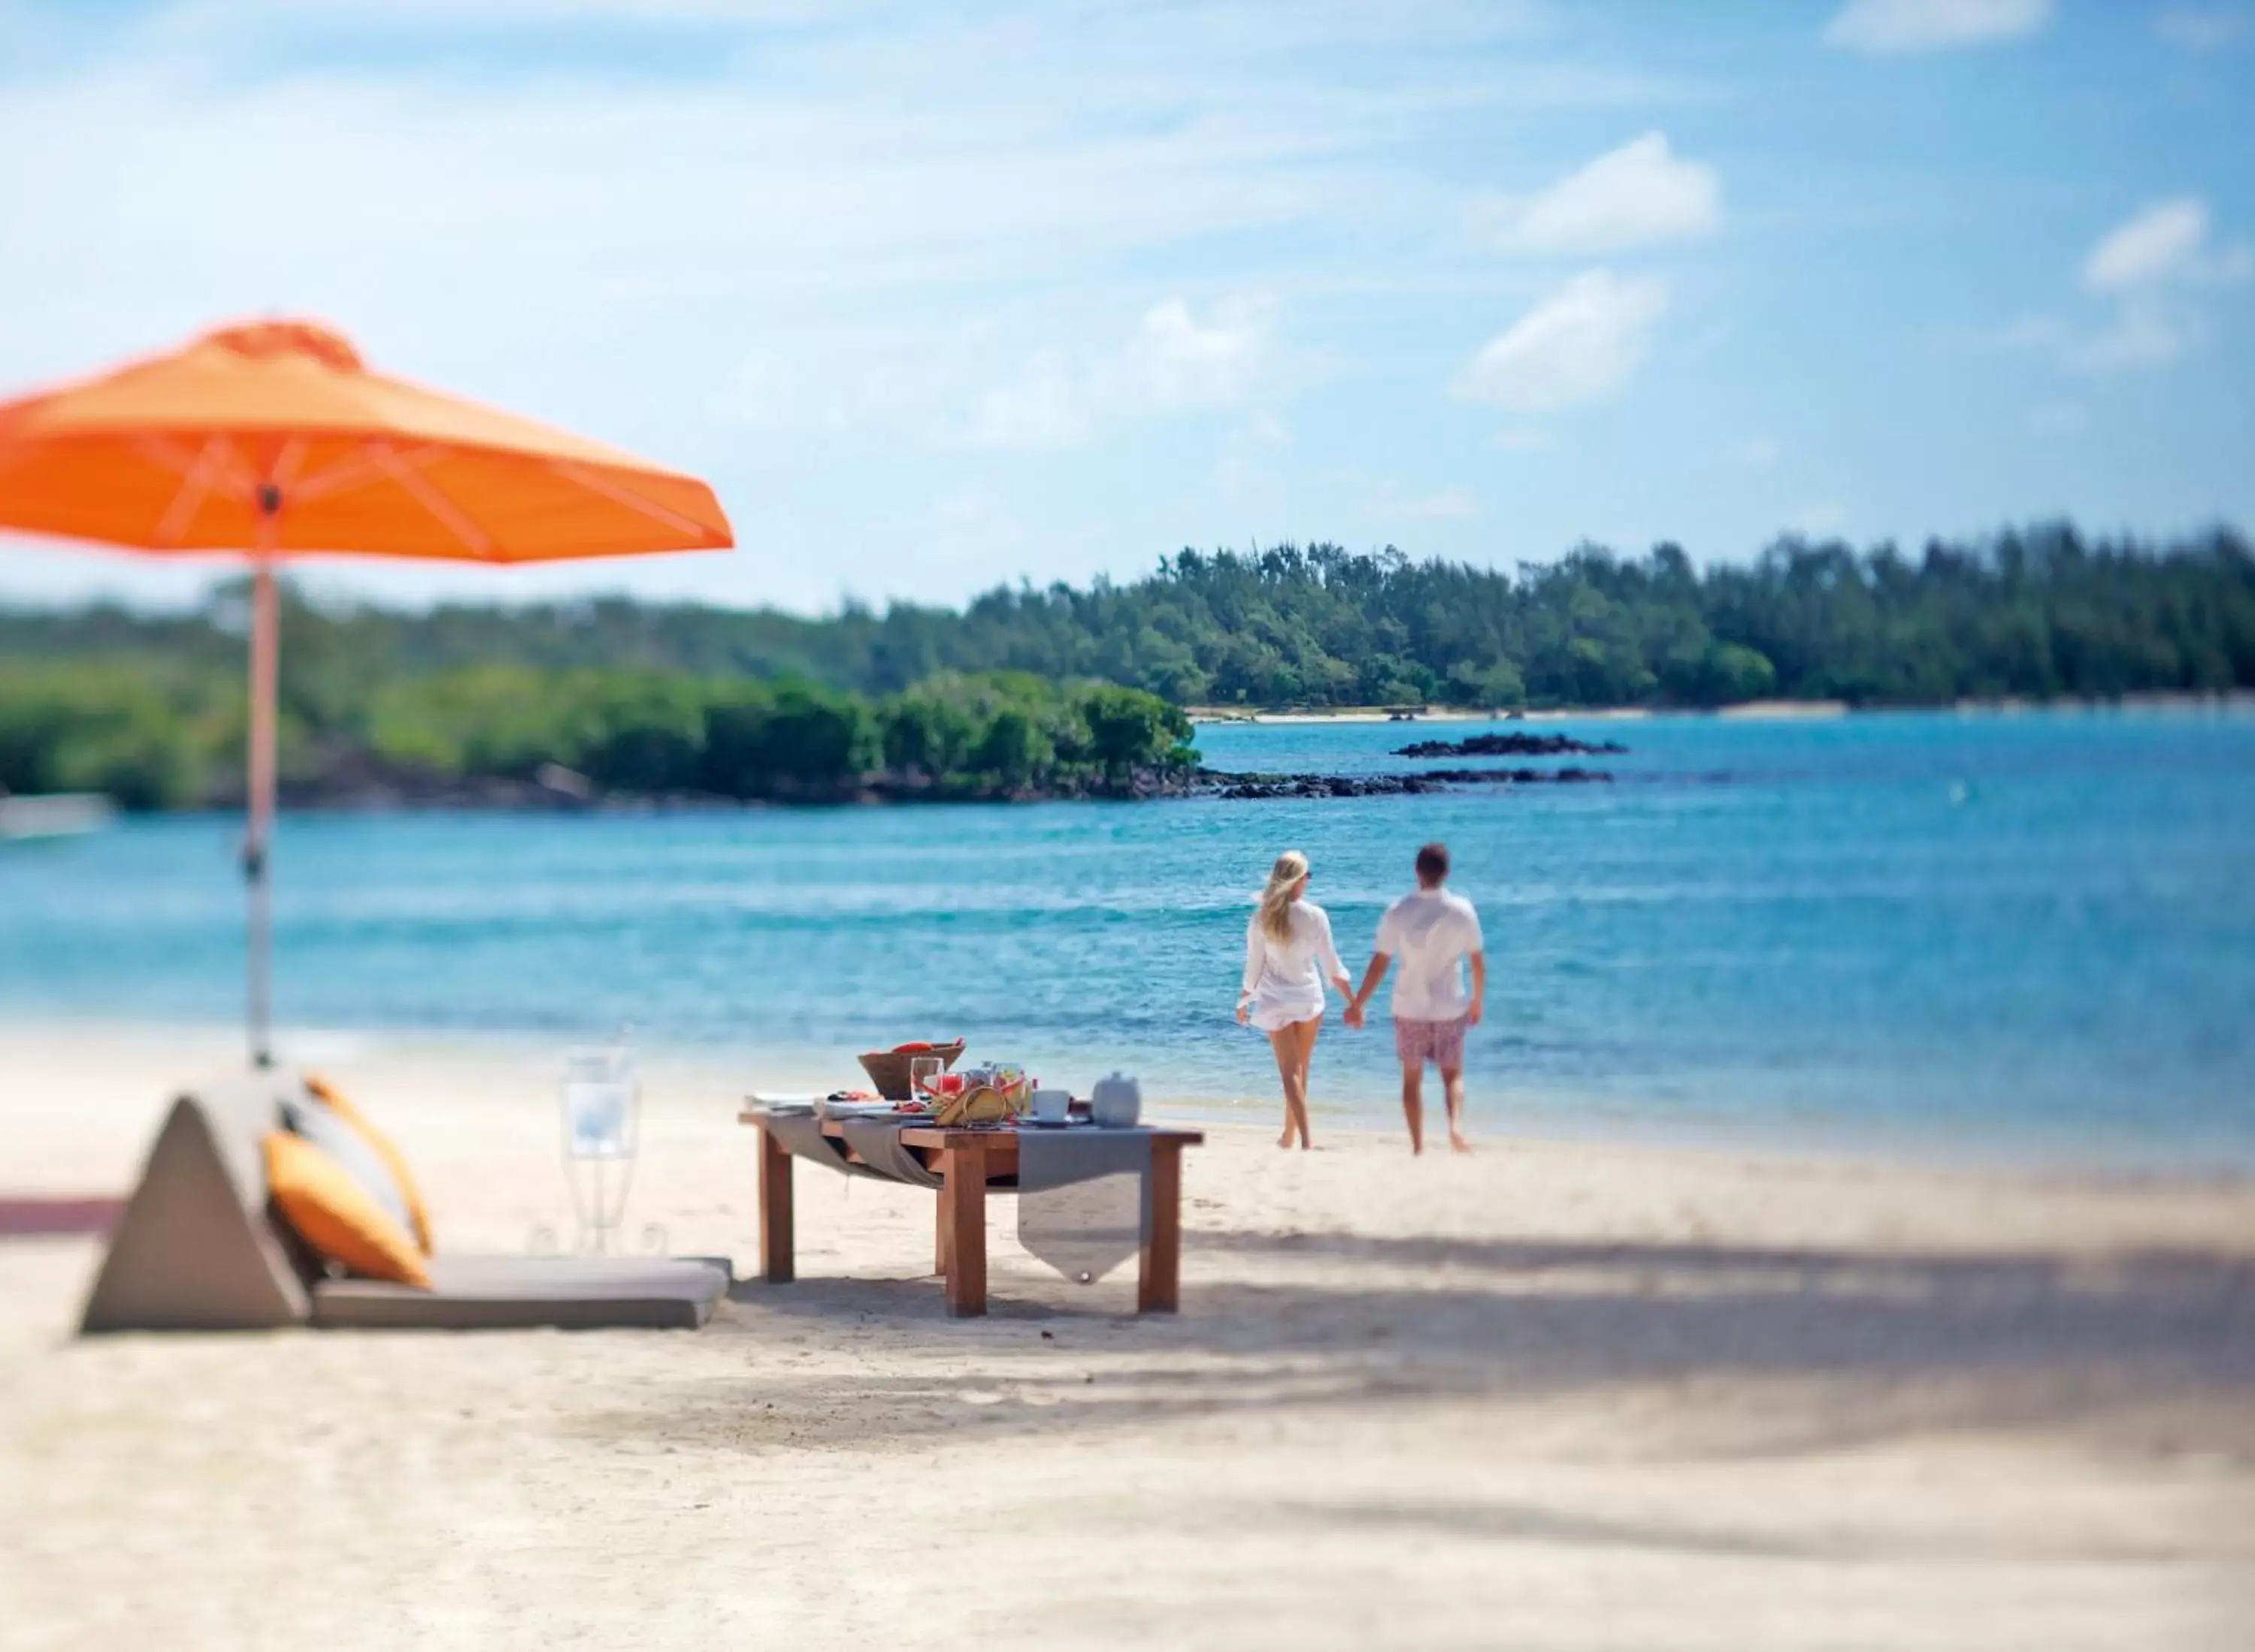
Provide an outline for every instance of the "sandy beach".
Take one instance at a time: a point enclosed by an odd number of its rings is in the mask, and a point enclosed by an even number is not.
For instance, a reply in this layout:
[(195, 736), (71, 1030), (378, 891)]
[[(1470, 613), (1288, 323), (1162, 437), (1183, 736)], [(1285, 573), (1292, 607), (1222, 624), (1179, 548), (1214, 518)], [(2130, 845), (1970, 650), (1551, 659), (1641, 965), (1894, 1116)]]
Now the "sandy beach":
[[(1135, 1318), (1131, 1269), (1088, 1288), (1046, 1274), (997, 1220), (990, 1318), (951, 1322), (931, 1279), (927, 1195), (799, 1172), (800, 1283), (743, 1282), (702, 1332), (70, 1338), (99, 1244), (88, 1236), (0, 1240), (0, 1646), (222, 1648), (869, 1646), (2166, 1648), (2244, 1647), (2255, 1612), (2255, 1189), (2235, 1178), (2132, 1179), (1519, 1139), (1498, 1107), (1477, 1121), (1478, 1156), (1411, 1162), (1394, 1136), (1331, 1130), (1315, 1155), (1280, 1155), (1263, 1130), (1222, 1128), (1187, 1161), (1184, 1313)], [(399, 1140), (423, 1178), (444, 1248), (523, 1250), (537, 1226), (567, 1224), (546, 1070), (492, 1049), (352, 1043), (321, 1062)], [(235, 1058), (225, 1035), (15, 1030), (0, 1036), (1, 1193), (122, 1192), (168, 1089)], [(753, 1259), (752, 1143), (732, 1119), (748, 1074), (655, 1064), (629, 1236), (657, 1223), (671, 1249)]]

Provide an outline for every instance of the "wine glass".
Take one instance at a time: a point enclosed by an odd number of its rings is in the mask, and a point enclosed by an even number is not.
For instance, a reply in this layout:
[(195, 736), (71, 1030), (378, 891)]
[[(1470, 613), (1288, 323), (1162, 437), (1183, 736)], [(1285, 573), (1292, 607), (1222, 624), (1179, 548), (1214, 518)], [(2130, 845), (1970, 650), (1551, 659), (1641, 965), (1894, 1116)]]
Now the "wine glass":
[(908, 1064), (911, 1100), (930, 1100), (931, 1095), (931, 1086), (936, 1082), (945, 1067), (940, 1057), (929, 1055), (911, 1056)]

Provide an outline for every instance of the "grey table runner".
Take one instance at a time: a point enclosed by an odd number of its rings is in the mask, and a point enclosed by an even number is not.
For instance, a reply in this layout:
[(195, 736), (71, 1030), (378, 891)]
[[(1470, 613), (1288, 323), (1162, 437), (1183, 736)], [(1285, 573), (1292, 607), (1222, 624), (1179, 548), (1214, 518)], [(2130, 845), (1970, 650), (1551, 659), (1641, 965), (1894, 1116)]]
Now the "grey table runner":
[(771, 1137), (793, 1156), (844, 1173), (847, 1169), (841, 1144), (822, 1134), (822, 1120), (811, 1114), (769, 1114), (762, 1125)]
[(886, 1179), (937, 1190), (943, 1185), (943, 1176), (925, 1167), (900, 1140), (902, 1126), (891, 1122), (847, 1119), (841, 1123), (845, 1143), (866, 1163), (868, 1172)]
[[(766, 1127), (790, 1154), (834, 1171), (935, 1189), (942, 1186), (942, 1177), (923, 1165), (901, 1142), (899, 1123), (854, 1119), (840, 1120), (842, 1139), (826, 1135), (818, 1114), (769, 1114)], [(863, 1162), (848, 1161), (848, 1148)]]
[(1151, 1142), (1148, 1130), (1073, 1128), (1020, 1130), (1018, 1235), (1024, 1248), (1061, 1273), (1083, 1283), (1092, 1283), (1139, 1253), (1148, 1227)]
[[(1028, 1251), (1069, 1278), (1092, 1283), (1138, 1254), (1148, 1229), (1151, 1136), (1147, 1129), (1045, 1128), (1018, 1129), (1018, 1238)], [(900, 1140), (902, 1125), (889, 1121), (841, 1120), (842, 1140), (824, 1134), (822, 1121), (813, 1114), (769, 1114), (764, 1126), (788, 1153), (833, 1170), (937, 1190), (944, 1185), (940, 1172), (926, 1168)], [(862, 1163), (848, 1163), (848, 1147)]]

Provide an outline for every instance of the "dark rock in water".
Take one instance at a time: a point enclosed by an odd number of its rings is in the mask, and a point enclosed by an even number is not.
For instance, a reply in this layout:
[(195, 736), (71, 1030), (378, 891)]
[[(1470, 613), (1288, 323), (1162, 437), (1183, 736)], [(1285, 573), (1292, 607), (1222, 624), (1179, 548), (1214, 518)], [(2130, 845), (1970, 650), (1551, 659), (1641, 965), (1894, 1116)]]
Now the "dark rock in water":
[(1532, 784), (1609, 784), (1614, 777), (1603, 771), (1569, 767), (1558, 770), (1513, 769), (1445, 770), (1404, 775), (1239, 774), (1200, 770), (1188, 795), (1213, 797), (1229, 800), (1261, 800), (1420, 795), (1472, 786), (1501, 787)]
[(1589, 743), (1564, 735), (1539, 735), (1515, 732), (1478, 735), (1459, 742), (1427, 741), (1399, 749), (1394, 755), (1414, 758), (1542, 756), (1626, 753), (1626, 748), (1612, 742)]
[(1614, 778), (1609, 772), (1570, 766), (1556, 770), (1517, 769), (1467, 769), (1428, 770), (1408, 778), (1452, 786), (1556, 784), (1610, 784)]

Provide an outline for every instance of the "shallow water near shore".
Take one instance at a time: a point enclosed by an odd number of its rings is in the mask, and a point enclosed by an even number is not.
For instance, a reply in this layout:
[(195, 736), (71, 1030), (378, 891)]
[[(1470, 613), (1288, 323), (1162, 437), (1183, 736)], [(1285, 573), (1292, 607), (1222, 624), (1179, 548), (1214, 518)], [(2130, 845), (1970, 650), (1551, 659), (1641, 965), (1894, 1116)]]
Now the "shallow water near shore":
[[(1486, 920), (1493, 973), (1488, 1017), (1469, 1046), (1479, 1106), (1514, 1128), (1844, 1146), (1947, 1146), (2086, 1161), (2255, 1164), (2255, 716), (2172, 711), (1889, 715), (1788, 723), (1685, 719), (1539, 726), (1627, 744), (1627, 755), (1552, 759), (1612, 770), (1614, 784), (1350, 799), (547, 816), (443, 813), (290, 817), (277, 844), (277, 1017), (286, 1029), (493, 1035), (560, 1046), (632, 1025), (647, 1048), (738, 1060), (752, 1074), (854, 1077), (852, 1050), (950, 1033), (1080, 1088), (1114, 1065), (1141, 1073), (1149, 1092), (1226, 1111), (1275, 1087), (1266, 1045), (1229, 1019), (1250, 896), (1276, 851), (1301, 847), (1353, 967), (1421, 841), (1444, 838)], [(233, 819), (137, 819), (88, 839), (0, 851), (0, 1018), (222, 1024), (239, 1013), (242, 944)], [(1303, 725), (1202, 728), (1206, 761), (1224, 770), (1353, 773), (1410, 769), (1391, 749), (1488, 726)], [(1317, 1056), (1317, 1095), (1331, 1116), (1381, 1121), (1394, 1112), (1390, 1037), (1338, 1028), (1335, 1013)]]

